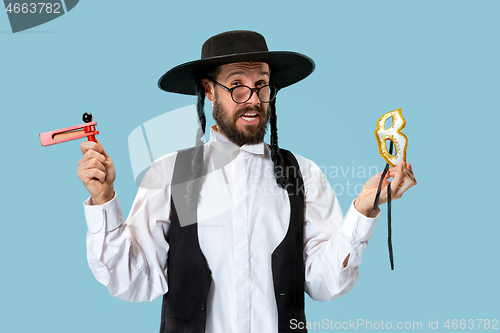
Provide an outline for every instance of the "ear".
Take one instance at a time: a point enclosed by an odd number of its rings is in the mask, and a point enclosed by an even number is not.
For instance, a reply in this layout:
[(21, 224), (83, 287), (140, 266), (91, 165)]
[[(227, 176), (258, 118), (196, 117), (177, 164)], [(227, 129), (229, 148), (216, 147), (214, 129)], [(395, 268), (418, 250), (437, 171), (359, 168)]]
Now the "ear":
[(204, 78), (200, 80), (204, 88), (206, 97), (207, 97), (212, 103), (214, 99), (214, 95), (213, 86), (208, 79)]

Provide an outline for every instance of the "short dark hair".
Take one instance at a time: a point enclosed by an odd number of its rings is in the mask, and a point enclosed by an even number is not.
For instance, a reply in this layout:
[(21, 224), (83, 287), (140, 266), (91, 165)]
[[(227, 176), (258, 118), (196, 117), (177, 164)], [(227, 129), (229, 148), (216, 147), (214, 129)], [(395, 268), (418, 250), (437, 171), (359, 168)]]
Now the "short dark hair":
[(221, 71), (221, 66), (217, 66), (212, 68), (207, 72), (206, 77), (207, 77), (215, 80), (220, 73)]

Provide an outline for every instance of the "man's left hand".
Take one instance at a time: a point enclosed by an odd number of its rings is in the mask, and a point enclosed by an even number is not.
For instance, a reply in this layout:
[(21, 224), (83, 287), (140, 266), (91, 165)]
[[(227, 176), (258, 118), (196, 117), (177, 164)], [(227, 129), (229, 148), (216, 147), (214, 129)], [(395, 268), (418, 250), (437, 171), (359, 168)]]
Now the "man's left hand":
[[(383, 181), (378, 205), (388, 202), (387, 189), (388, 184), (391, 183), (391, 199), (394, 200), (399, 198), (411, 187), (417, 184), (410, 162), (405, 166), (403, 161), (396, 167), (390, 167)], [(381, 176), (383, 172), (379, 172), (379, 173), (370, 178), (364, 185), (358, 197), (354, 203), (356, 209), (361, 213), (369, 217), (375, 217), (380, 209), (373, 210), (374, 203)], [(394, 178), (392, 182), (387, 181), (392, 177)]]

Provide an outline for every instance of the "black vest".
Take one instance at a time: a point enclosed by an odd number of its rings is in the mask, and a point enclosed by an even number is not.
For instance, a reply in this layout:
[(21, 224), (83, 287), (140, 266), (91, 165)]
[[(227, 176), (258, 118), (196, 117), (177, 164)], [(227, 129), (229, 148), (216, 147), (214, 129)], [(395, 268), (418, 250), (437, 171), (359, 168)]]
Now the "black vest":
[[(175, 205), (187, 205), (183, 200), (172, 200), (171, 209), (171, 222), (169, 232), (166, 238), (170, 247), (167, 261), (168, 269), (168, 282), (169, 290), (163, 297), (160, 333), (205, 333), (207, 299), (209, 290), (212, 281), (211, 271), (199, 245), (196, 218), (196, 212), (189, 217), (193, 223), (181, 227)], [(297, 332), (307, 332), (307, 330), (291, 329), (291, 322), (295, 328), (300, 321), (305, 328), (304, 295), (304, 278), (305, 272), (303, 256), (304, 194), (303, 182), (298, 163), (291, 152), (281, 149), (280, 151), (288, 168), (290, 181), (286, 188), (289, 195), (291, 213), (289, 226), (286, 236), (272, 254), (272, 269), (274, 288), (278, 312), (278, 333)], [(175, 164), (172, 185), (185, 183), (192, 178), (192, 172), (185, 166), (190, 166), (195, 154), (202, 153), (202, 147), (179, 151)]]

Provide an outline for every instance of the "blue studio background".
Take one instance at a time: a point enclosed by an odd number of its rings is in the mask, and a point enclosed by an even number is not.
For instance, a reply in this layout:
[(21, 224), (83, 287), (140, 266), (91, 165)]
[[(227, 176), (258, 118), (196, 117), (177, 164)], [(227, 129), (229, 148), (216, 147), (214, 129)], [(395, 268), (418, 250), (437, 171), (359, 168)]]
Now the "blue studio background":
[[(86, 0), (62, 17), (24, 32), (12, 34), (6, 12), (0, 13), (0, 108), (2, 117), (1, 192), (2, 219), (1, 332), (158, 332), (161, 300), (136, 304), (115, 299), (94, 279), (86, 262), (86, 228), (82, 205), (88, 194), (75, 173), (81, 154), (78, 141), (41, 148), (38, 133), (80, 124), (82, 112), (92, 111), (101, 133), (97, 136), (113, 159), (117, 170), (116, 187), (125, 216), (129, 211), (137, 189), (130, 164), (127, 139), (132, 130), (153, 117), (196, 102), (194, 97), (165, 93), (157, 88), (157, 79), (171, 67), (199, 58), (202, 43), (209, 37), (224, 31), (238, 29), (256, 30), (265, 36), (270, 49), (303, 52), (316, 62), (316, 71), (304, 81), (280, 91), (277, 104), (280, 145), (314, 161), (325, 170), (345, 213), (355, 196), (355, 186), (367, 181), (369, 168), (382, 170), (385, 163), (379, 155), (373, 132), (380, 115), (402, 107), (407, 124), (403, 131), (409, 139), (408, 160), (413, 166), (419, 184), (393, 204), (393, 235), (395, 270), (391, 272), (388, 258), (386, 205), (364, 256), (357, 285), (345, 296), (331, 303), (314, 302), (307, 297), (307, 321), (353, 322), (359, 319), (373, 323), (422, 322), (424, 332), (436, 319), (442, 331), (447, 319), (500, 319), (498, 275), (498, 178), (499, 64), (499, 1), (269, 1), (265, 2), (225, 1), (182, 2), (178, 1), (106, 1)], [(207, 106), (208, 127), (212, 125), (211, 108)], [(319, 328), (310, 332), (336, 330)]]

